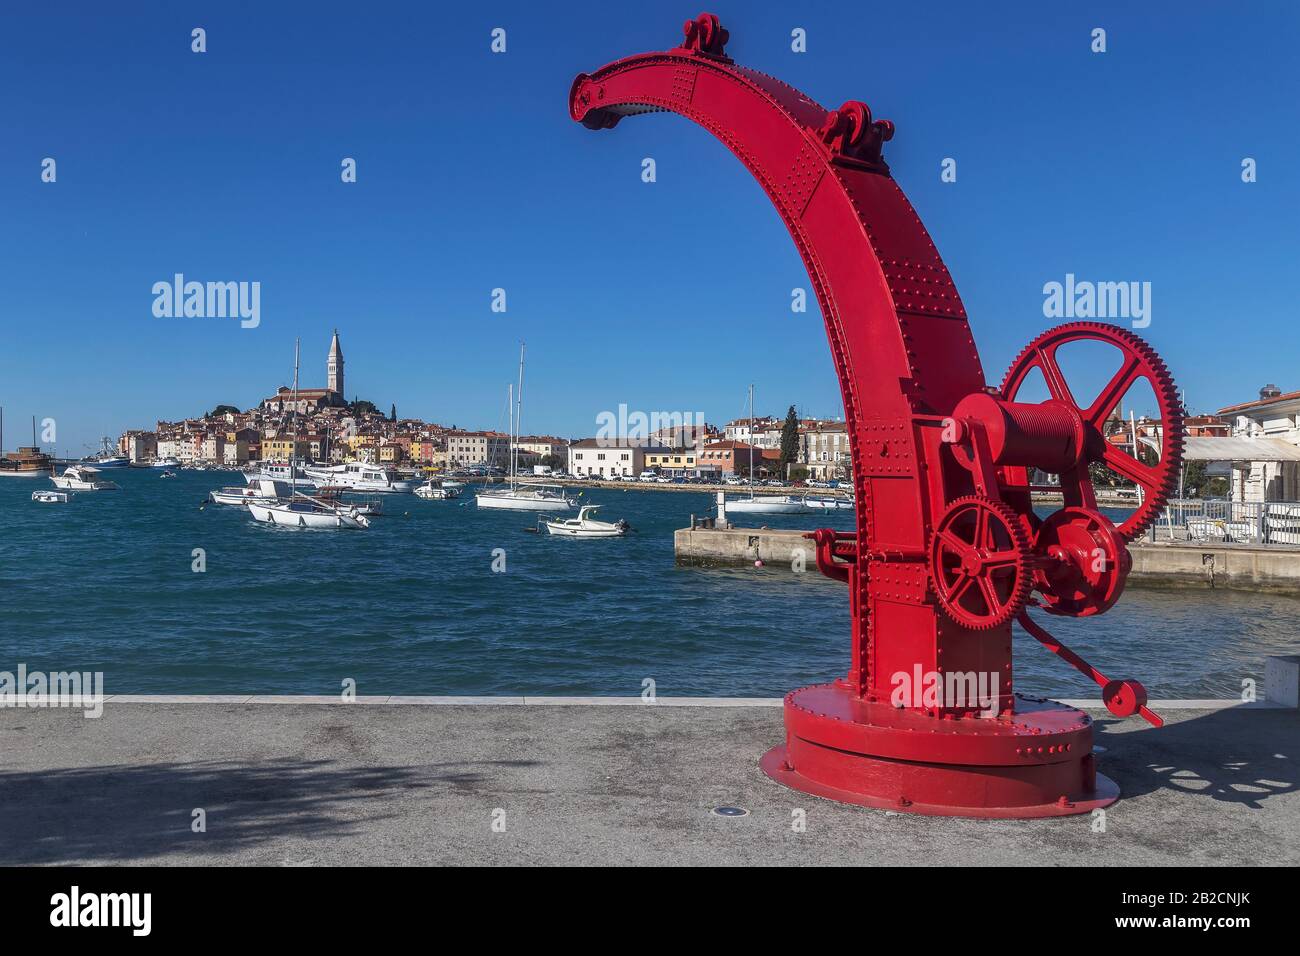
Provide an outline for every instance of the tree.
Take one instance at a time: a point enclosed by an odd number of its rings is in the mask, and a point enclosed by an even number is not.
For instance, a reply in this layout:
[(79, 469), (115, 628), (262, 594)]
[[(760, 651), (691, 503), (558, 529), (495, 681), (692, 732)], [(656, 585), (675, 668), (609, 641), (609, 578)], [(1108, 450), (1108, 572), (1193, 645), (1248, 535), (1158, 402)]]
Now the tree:
[(372, 402), (366, 400), (354, 399), (351, 407), (354, 414), (357, 415), (378, 414), (378, 410)]
[(205, 416), (207, 418), (214, 418), (222, 416), (226, 414), (239, 414), (239, 409), (232, 405), (224, 404), (220, 404)]
[(397, 422), (397, 415), (395, 406), (395, 402), (391, 407), (390, 416), (390, 422)]
[(799, 456), (799, 441), (798, 420), (795, 406), (791, 405), (788, 410), (782, 429), (780, 462), (783, 473), (789, 465), (797, 461)]

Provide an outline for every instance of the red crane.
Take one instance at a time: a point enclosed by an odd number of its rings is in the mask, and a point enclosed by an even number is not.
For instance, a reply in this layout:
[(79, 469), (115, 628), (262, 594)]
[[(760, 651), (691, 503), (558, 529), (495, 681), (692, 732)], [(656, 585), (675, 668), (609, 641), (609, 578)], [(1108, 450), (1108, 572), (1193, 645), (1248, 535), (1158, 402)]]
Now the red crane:
[[(771, 76), (737, 65), (724, 53), (729, 34), (712, 14), (687, 21), (679, 47), (620, 59), (573, 80), (569, 101), (571, 117), (591, 129), (611, 129), (626, 116), (659, 111), (677, 112), (708, 130), (730, 149), (764, 188), (801, 253), (820, 304), (843, 398), (856, 487), (856, 533), (813, 532), (820, 571), (848, 585), (852, 622), (850, 668), (845, 678), (792, 691), (785, 699), (786, 742), (765, 754), (760, 765), (773, 779), (804, 792), (867, 806), (933, 814), (993, 817), (1039, 817), (1087, 812), (1118, 798), (1118, 786), (1095, 770), (1091, 719), (1084, 711), (1013, 692), (1011, 622), (1018, 619), (1026, 631), (1102, 687), (1103, 701), (1116, 716), (1142, 715), (1159, 726), (1138, 680), (1110, 680), (1028, 618), (1030, 604), (1049, 614), (1082, 617), (1107, 611), (1121, 595), (1131, 561), (1126, 545), (1154, 520), (1175, 485), (1184, 433), (1175, 385), (1160, 358), (1137, 336), (1113, 324), (1078, 322), (1052, 329), (1028, 344), (998, 386), (988, 386), (961, 299), (927, 231), (889, 172), (882, 150), (896, 129), (857, 100), (830, 111)], [(1129, 389), (1145, 379), (1159, 404), (1160, 446), (1156, 462), (1144, 462), (1103, 440), (1103, 424)], [(1092, 402), (1076, 401), (1057, 355), (1062, 346), (1083, 340), (1101, 343), (1114, 351), (1117, 371)], [(1118, 527), (1098, 510), (1088, 466), (1097, 461), (1136, 483), (1144, 492), (1141, 506)], [(1030, 506), (1034, 471), (1059, 475), (1065, 506), (1044, 520)], [(1051, 398), (1034, 404), (1016, 400), (1030, 375), (1041, 375)]]

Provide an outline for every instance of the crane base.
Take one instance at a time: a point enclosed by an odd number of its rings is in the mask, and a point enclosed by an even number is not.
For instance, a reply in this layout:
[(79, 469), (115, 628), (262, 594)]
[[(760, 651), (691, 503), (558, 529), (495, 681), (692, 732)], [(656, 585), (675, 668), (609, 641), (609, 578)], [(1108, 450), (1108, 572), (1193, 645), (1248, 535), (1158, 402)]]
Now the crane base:
[(1083, 814), (1112, 803), (1121, 795), (1116, 783), (1095, 771), (1091, 718), (1081, 711), (1051, 701), (1015, 696), (1015, 714), (996, 718), (939, 719), (920, 711), (856, 699), (846, 685), (838, 683), (797, 689), (785, 698), (786, 744), (772, 749), (760, 760), (760, 767), (771, 779), (799, 791), (845, 803), (909, 813), (986, 818), (1037, 818)]

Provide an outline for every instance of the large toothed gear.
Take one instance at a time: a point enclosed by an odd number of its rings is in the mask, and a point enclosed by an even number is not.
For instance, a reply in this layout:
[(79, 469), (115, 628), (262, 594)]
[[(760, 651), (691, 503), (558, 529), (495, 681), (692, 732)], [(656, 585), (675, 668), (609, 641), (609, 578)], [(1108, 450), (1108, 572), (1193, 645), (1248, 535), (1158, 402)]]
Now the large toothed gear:
[(939, 520), (932, 535), (929, 558), (932, 585), (941, 606), (956, 623), (973, 630), (986, 630), (1008, 623), (1026, 604), (1032, 585), (1031, 545), (1019, 516), (1006, 504), (977, 495), (960, 498), (951, 503)]
[[(1008, 401), (1014, 400), (1029, 373), (1036, 367), (1042, 374), (1053, 400), (1070, 404), (1081, 413), (1088, 431), (1084, 462), (1073, 474), (1060, 476), (1066, 506), (1096, 507), (1086, 464), (1100, 462), (1142, 488), (1144, 501), (1117, 529), (1126, 541), (1134, 540), (1153, 523), (1176, 488), (1182, 457), (1184, 432), (1182, 411), (1176, 387), (1163, 361), (1143, 339), (1122, 327), (1098, 322), (1072, 322), (1051, 329), (1031, 341), (1014, 360), (1003, 379), (1001, 394)], [(1148, 381), (1156, 398), (1158, 419), (1162, 423), (1158, 463), (1149, 466), (1106, 441), (1102, 431), (1105, 421), (1130, 388), (1142, 378)], [(1115, 346), (1124, 357), (1119, 369), (1086, 409), (1074, 397), (1056, 358), (1056, 351), (1066, 343), (1085, 340), (1099, 341)], [(1022, 471), (1008, 475), (1011, 485), (1028, 482)]]

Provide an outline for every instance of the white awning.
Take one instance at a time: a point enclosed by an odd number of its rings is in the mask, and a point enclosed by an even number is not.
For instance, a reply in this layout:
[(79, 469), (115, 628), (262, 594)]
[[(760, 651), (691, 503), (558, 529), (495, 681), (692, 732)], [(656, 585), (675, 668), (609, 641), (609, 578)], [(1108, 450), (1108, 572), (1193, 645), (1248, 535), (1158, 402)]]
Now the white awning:
[(1256, 437), (1186, 437), (1183, 457), (1183, 461), (1233, 462), (1300, 461), (1300, 447), (1280, 439)]

